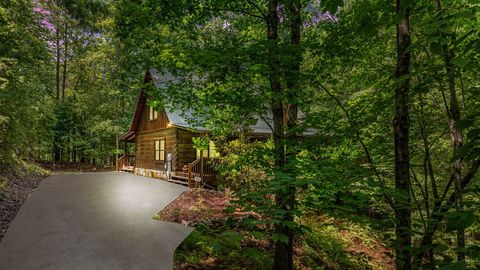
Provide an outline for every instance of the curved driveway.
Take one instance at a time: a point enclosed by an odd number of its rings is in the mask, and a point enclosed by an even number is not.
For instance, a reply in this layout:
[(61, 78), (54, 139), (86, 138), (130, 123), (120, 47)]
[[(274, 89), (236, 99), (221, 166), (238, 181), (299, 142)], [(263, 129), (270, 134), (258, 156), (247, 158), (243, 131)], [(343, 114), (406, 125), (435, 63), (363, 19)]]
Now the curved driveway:
[(192, 230), (182, 225), (154, 220), (151, 217), (188, 188), (163, 181), (133, 175), (127, 173), (110, 172), (106, 173), (93, 173), (58, 175), (47, 178), (30, 196), (20, 210), (0, 244), (0, 270), (31, 270), (42, 269), (65, 270), (137, 270), (172, 269), (174, 250)]

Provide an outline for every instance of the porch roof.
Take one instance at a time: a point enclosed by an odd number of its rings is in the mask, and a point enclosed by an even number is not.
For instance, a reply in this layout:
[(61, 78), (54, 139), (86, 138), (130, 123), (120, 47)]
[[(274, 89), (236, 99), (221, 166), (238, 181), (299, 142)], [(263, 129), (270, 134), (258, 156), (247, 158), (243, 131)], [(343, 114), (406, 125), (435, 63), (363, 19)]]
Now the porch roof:
[(129, 131), (120, 136), (119, 141), (124, 141), (129, 142), (134, 140), (135, 138), (135, 131)]

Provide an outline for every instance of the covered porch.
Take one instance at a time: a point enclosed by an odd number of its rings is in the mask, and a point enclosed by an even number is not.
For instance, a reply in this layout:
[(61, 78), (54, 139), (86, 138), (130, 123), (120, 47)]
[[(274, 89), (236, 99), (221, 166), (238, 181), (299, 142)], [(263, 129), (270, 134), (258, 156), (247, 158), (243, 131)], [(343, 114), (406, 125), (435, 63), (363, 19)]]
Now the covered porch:
[[(178, 150), (177, 146), (178, 142), (174, 143), (173, 150), (176, 154), (169, 154), (164, 156), (166, 156), (164, 165), (158, 167), (142, 166), (140, 161), (136, 162), (136, 155), (137, 151), (135, 143), (136, 141), (136, 132), (132, 131), (129, 131), (118, 138), (119, 149), (123, 143), (124, 153), (118, 157), (116, 163), (116, 170), (121, 171), (128, 172), (144, 176), (162, 179), (179, 184), (186, 185), (191, 188), (214, 184), (215, 178), (215, 174), (208, 151), (198, 151), (197, 156), (191, 159), (191, 162), (183, 163), (184, 165), (178, 166)], [(134, 147), (129, 147), (130, 143), (134, 145)], [(171, 165), (167, 166), (168, 162)]]
[(118, 138), (117, 144), (118, 146), (120, 142), (123, 142), (124, 150), (124, 154), (118, 157), (116, 161), (116, 170), (119, 171), (134, 172), (135, 166), (135, 154), (130, 153), (129, 151), (128, 144), (131, 143), (135, 144), (135, 132), (133, 131), (129, 131)]

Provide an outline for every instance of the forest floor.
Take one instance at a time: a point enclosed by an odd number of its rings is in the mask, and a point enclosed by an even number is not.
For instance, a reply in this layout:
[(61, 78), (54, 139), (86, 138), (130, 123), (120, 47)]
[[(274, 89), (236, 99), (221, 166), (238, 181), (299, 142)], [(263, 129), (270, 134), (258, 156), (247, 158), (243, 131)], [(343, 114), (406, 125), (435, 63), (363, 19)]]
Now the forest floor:
[(14, 169), (10, 166), (0, 164), (0, 241), (2, 240), (9, 226), (23, 204), (29, 196), (42, 182), (50, 173), (46, 170), (33, 164), (22, 163)]
[[(232, 197), (222, 192), (198, 189), (183, 193), (155, 216), (156, 219), (178, 223), (196, 228), (177, 249), (175, 255), (175, 269), (270, 269), (274, 243), (270, 240), (272, 231), (264, 228), (258, 228), (254, 229), (246, 223), (250, 218), (262, 219), (252, 213), (248, 213), (225, 211)], [(322, 215), (313, 215), (308, 218), (303, 218), (299, 222), (309, 227), (311, 231), (299, 236), (294, 244), (295, 269), (311, 269), (322, 266), (328, 269), (394, 269), (394, 262), (389, 248), (378, 238), (378, 234), (363, 226), (349, 221)]]

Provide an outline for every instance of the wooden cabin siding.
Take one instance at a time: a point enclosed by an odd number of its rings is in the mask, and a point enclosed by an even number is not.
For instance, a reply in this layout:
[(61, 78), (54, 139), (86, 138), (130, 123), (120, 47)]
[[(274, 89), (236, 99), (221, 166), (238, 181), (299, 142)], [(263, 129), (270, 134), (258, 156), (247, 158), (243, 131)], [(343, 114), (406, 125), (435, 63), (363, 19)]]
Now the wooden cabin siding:
[(169, 153), (174, 153), (176, 146), (176, 128), (162, 128), (164, 129), (159, 129), (141, 132), (137, 133), (136, 138), (136, 155), (135, 153), (136, 164), (135, 166), (139, 168), (161, 170), (165, 170), (166, 156), (165, 157), (165, 161), (155, 161), (154, 157), (155, 153), (155, 140), (160, 140), (165, 138), (165, 156)]
[(183, 166), (191, 162), (195, 161), (196, 157), (196, 152), (194, 148), (193, 149), (193, 144), (192, 137), (197, 136), (195, 132), (181, 128), (177, 128), (176, 141), (177, 145), (176, 154), (177, 158), (176, 159), (176, 164), (177, 170), (182, 170)]
[(145, 102), (142, 109), (142, 113), (137, 131), (140, 132), (154, 130), (163, 128), (167, 128), (168, 123), (168, 119), (166, 113), (163, 111), (158, 111), (158, 115), (157, 119), (151, 120), (149, 120), (149, 107), (147, 103), (148, 102)]
[[(149, 120), (150, 111), (147, 102), (144, 102), (138, 122), (135, 139), (135, 163), (136, 168), (152, 170), (165, 170), (167, 162), (167, 153), (172, 153), (172, 171), (181, 171), (184, 166), (196, 159), (196, 152), (193, 146), (192, 137), (197, 136), (196, 133), (186, 129), (173, 126), (168, 126), (169, 123), (167, 115), (164, 111), (159, 111), (157, 119)], [(165, 138), (165, 161), (155, 161), (155, 141)]]

